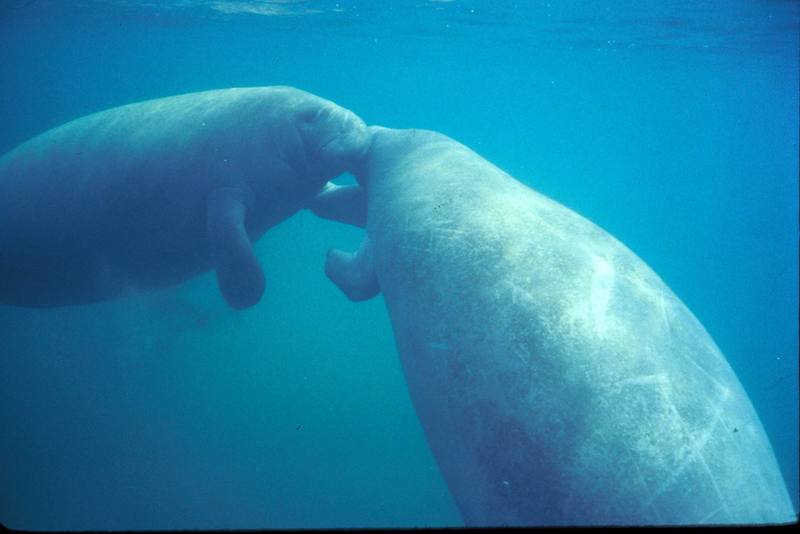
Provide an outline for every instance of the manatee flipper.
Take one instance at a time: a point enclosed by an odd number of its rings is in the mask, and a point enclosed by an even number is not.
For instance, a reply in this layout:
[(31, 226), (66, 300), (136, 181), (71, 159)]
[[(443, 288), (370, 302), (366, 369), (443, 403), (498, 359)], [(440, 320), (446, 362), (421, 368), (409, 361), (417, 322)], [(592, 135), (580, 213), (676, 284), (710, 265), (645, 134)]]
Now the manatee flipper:
[(339, 185), (328, 182), (319, 194), (309, 204), (308, 208), (319, 217), (360, 227), (365, 227), (367, 215), (367, 204), (366, 191), (356, 184), (350, 185)]
[(367, 300), (377, 295), (381, 291), (375, 271), (371, 243), (366, 235), (360, 247), (354, 254), (335, 249), (329, 250), (327, 256), (325, 270), (327, 276), (352, 301), (360, 301)]
[(246, 212), (245, 191), (231, 187), (224, 187), (213, 190), (207, 197), (207, 227), (210, 255), (217, 274), (218, 285), (225, 299), (231, 307), (238, 309), (250, 307), (259, 301), (264, 290), (265, 280), (263, 272), (254, 253), (245, 225)]

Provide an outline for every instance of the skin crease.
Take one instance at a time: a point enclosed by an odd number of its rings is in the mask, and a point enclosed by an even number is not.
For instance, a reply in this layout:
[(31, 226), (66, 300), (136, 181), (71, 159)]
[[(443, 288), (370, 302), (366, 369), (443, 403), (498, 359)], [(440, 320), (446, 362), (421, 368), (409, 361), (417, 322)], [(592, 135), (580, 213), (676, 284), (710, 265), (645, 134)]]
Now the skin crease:
[(264, 277), (250, 245), (269, 229), (302, 208), (325, 184), (362, 156), (367, 147), (366, 126), (353, 113), (315, 95), (289, 87), (255, 87), (193, 93), (132, 104), (89, 115), (39, 135), (0, 158), (0, 303), (41, 307), (91, 303), (138, 291), (174, 285), (215, 267), (224, 297), (233, 308), (245, 308), (258, 302), (264, 289)]
[(769, 441), (744, 389), (704, 328), (658, 276), (624, 245), (580, 215), (530, 189), (462, 145), (437, 132), (371, 127), (372, 146), (356, 175), (367, 203), (366, 240), (354, 255), (333, 249), (327, 256), (326, 273), (353, 301), (383, 293), (411, 397), (432, 451), (467, 526), (538, 525), (748, 524), (792, 521), (796, 518)]

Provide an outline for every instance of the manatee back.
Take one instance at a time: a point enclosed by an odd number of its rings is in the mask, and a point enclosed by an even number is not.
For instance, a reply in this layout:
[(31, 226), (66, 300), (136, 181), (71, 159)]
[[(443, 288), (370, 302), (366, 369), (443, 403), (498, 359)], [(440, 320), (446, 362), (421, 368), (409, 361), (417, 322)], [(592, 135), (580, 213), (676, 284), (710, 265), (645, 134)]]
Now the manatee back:
[(382, 158), (380, 136), (374, 145), (369, 173), (369, 230), (379, 282), (385, 296), (411, 395), (432, 449), (468, 525), (752, 523), (793, 520), (793, 511), (772, 451), (758, 417), (734, 373), (701, 324), (650, 268), (617, 240), (580, 215), (524, 186), (462, 145), (441, 136), (405, 136), (423, 141)]

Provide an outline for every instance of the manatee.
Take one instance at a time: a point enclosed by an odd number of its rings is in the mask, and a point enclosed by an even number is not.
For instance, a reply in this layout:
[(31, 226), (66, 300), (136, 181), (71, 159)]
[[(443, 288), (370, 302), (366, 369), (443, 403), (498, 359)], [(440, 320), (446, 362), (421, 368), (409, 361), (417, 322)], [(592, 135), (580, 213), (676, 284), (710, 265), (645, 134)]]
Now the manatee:
[(430, 447), (466, 525), (618, 525), (778, 523), (797, 519), (767, 436), (749, 398), (728, 363), (703, 326), (651, 268), (615, 238), (582, 216), (524, 185), (461, 144), (436, 132), (371, 127), (371, 149), (354, 171), (360, 185), (325, 189), (312, 204), (318, 215), (355, 224), (366, 219), (366, 239), (355, 254), (331, 249), (326, 262), (327, 275), (354, 301), (383, 293), (410, 394)]
[(292, 215), (323, 189), (324, 185), (362, 157), (369, 142), (365, 124), (353, 113), (325, 99), (291, 87), (256, 87), (206, 91), (140, 102), (85, 116), (39, 135), (0, 158), (0, 303), (22, 306), (43, 307), (90, 303), (114, 298), (127, 293), (173, 285), (214, 268), (221, 293), (232, 308), (247, 308), (260, 300), (265, 284), (263, 272), (251, 245), (271, 227)]

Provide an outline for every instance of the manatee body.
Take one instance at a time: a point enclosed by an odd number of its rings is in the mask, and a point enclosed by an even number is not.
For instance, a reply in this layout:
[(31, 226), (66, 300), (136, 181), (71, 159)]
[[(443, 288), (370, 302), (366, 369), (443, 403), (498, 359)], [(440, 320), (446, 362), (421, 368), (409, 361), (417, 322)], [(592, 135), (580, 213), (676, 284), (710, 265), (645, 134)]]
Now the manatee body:
[(208, 91), (135, 103), (86, 116), (46, 132), (17, 147), (0, 159), (0, 303), (40, 307), (87, 303), (113, 298), (133, 290), (144, 290), (175, 284), (215, 267), (221, 291), (230, 305), (240, 309), (258, 303), (264, 288), (264, 276), (250, 245), (269, 228), (292, 215), (334, 178), (362, 156), (368, 145), (367, 127), (355, 114), (315, 95), (289, 87), (260, 87)]
[[(326, 269), (333, 281), (355, 301), (383, 292), (411, 397), (436, 460), (467, 526), (770, 523), (797, 519), (771, 447), (752, 404), (723, 355), (698, 320), (647, 265), (616, 239), (580, 215), (528, 188), (459, 143), (435, 132), (373, 128), (372, 148), (356, 178), (367, 191), (366, 240), (357, 254), (329, 251)], [(354, 196), (333, 191), (317, 199), (316, 212), (337, 219), (336, 197)]]

